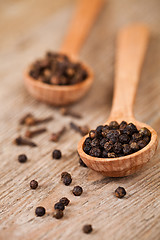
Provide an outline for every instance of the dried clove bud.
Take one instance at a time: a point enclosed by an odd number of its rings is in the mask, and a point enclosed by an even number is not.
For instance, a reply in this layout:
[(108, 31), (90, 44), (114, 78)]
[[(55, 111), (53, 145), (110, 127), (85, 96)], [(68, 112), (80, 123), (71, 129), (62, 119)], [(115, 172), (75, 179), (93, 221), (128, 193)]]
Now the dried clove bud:
[(35, 118), (33, 114), (29, 113), (27, 114), (23, 117), (22, 118), (20, 121), (20, 124), (23, 125), (31, 126), (39, 124), (48, 122), (54, 119), (52, 118), (54, 117), (50, 116), (45, 118), (39, 119)]
[(66, 129), (66, 127), (63, 127), (61, 130), (56, 133), (52, 133), (50, 139), (51, 141), (56, 142), (60, 139), (61, 136), (65, 133)]
[(88, 133), (89, 133), (90, 130), (88, 126), (86, 125), (82, 126), (78, 126), (78, 125), (72, 122), (70, 122), (70, 127), (76, 131), (77, 132), (78, 132), (83, 136), (84, 136)]
[(78, 119), (82, 118), (82, 116), (80, 114), (73, 111), (68, 108), (61, 108), (60, 111), (62, 115), (70, 116)]
[(38, 146), (37, 145), (37, 144), (27, 139), (23, 138), (20, 136), (14, 140), (14, 142), (15, 144), (20, 146), (24, 145), (34, 147)]
[(34, 131), (28, 130), (26, 131), (25, 136), (25, 137), (30, 138), (34, 137), (35, 136), (43, 133), (47, 131), (47, 129), (45, 128), (38, 128), (40, 129), (32, 130)]

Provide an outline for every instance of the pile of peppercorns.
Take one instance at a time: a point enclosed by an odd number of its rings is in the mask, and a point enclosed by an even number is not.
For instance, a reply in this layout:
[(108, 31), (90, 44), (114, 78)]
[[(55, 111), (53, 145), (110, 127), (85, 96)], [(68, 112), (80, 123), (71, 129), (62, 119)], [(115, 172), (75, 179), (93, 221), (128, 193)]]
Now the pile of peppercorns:
[(52, 85), (72, 85), (80, 82), (85, 80), (88, 76), (87, 72), (80, 62), (74, 62), (69, 59), (67, 55), (64, 54), (60, 54), (52, 52), (47, 52), (44, 58), (33, 63), (31, 67), (30, 66), (29, 74), (32, 78), (41, 82)]
[(101, 158), (112, 158), (125, 156), (133, 153), (143, 148), (150, 142), (151, 136), (151, 132), (145, 127), (144, 127), (139, 130), (137, 128), (133, 123), (129, 123), (129, 125), (127, 122), (123, 121), (119, 124), (115, 121), (111, 121), (109, 125), (105, 125), (103, 126), (101, 125), (96, 128), (96, 130), (91, 130), (89, 133), (89, 137), (86, 138), (84, 144), (83, 149), (85, 153), (91, 156)]

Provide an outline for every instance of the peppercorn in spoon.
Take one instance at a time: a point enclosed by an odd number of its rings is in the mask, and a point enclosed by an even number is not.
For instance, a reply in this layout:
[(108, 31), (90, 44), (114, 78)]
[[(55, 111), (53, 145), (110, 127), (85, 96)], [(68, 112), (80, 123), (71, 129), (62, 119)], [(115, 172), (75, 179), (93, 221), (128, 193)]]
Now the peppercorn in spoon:
[[(120, 177), (129, 175), (135, 172), (151, 159), (155, 152), (157, 147), (157, 134), (153, 128), (146, 124), (138, 121), (134, 118), (133, 111), (133, 106), (143, 61), (147, 48), (149, 37), (149, 31), (147, 27), (141, 24), (134, 24), (124, 28), (119, 32), (117, 42), (117, 50), (115, 70), (115, 79), (113, 103), (111, 113), (104, 127), (104, 132), (100, 132), (103, 136), (91, 140), (88, 135), (81, 139), (78, 145), (78, 152), (81, 158), (87, 166), (107, 176), (114, 177)], [(100, 126), (97, 130), (90, 133), (91, 138), (98, 134), (102, 127)], [(112, 137), (111, 141), (107, 140), (106, 146), (103, 142), (98, 142), (104, 135), (104, 142), (106, 138)], [(110, 153), (111, 147), (116, 152), (121, 152), (121, 148), (122, 146), (123, 153), (115, 155), (115, 153)], [(95, 147), (97, 143), (102, 145), (98, 148), (93, 148), (90, 151), (90, 144)], [(133, 149), (130, 149), (130, 144), (120, 144), (131, 141)], [(100, 150), (103, 145), (105, 150), (101, 155)], [(134, 149), (137, 145), (137, 141), (141, 149)], [(128, 123), (126, 128), (122, 126)], [(141, 137), (145, 138), (144, 140), (140, 140)], [(137, 129), (141, 129), (138, 133)], [(124, 132), (123, 136), (120, 134)], [(116, 142), (118, 138), (119, 143)], [(117, 128), (119, 130), (113, 130)], [(111, 131), (107, 129), (113, 129)], [(126, 132), (130, 130), (132, 132)], [(133, 145), (132, 141), (135, 141)], [(128, 152), (129, 155), (125, 154)]]
[[(47, 57), (41, 61), (37, 61), (34, 65), (35, 69), (30, 69), (34, 66), (30, 66), (25, 73), (24, 77), (25, 79), (25, 84), (30, 94), (37, 99), (53, 105), (64, 105), (72, 103), (78, 100), (84, 96), (87, 92), (91, 86), (93, 81), (93, 74), (91, 69), (83, 63), (77, 62), (77, 57), (81, 47), (95, 20), (103, 5), (104, 0), (79, 0), (75, 14), (73, 17), (71, 26), (65, 39), (60, 49), (60, 53), (48, 53)], [(53, 74), (54, 71), (59, 71), (58, 73), (56, 72), (56, 76), (48, 76)], [(59, 77), (62, 73), (61, 80)]]

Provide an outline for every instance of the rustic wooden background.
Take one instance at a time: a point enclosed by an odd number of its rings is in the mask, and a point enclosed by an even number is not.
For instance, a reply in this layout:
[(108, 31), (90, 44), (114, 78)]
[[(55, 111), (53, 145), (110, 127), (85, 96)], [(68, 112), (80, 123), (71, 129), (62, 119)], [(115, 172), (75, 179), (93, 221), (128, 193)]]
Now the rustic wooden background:
[[(146, 166), (143, 170), (132, 176), (121, 178), (105, 178), (101, 175), (90, 170), (79, 166), (76, 151), (77, 144), (81, 136), (68, 128), (67, 132), (57, 144), (49, 142), (50, 132), (57, 131), (64, 125), (68, 125), (72, 118), (61, 116), (58, 109), (38, 102), (29, 96), (23, 84), (23, 72), (26, 66), (34, 59), (41, 56), (49, 49), (58, 50), (61, 43), (74, 10), (74, 0), (60, 0), (56, 1), (48, 0), (43, 1), (25, 0), (7, 0), (0, 2), (0, 49), (1, 53), (0, 62), (0, 144), (0, 240), (7, 240), (41, 240), (56, 240), (60, 239), (67, 240), (83, 239), (102, 240), (119, 240), (123, 239), (134, 240), (160, 240), (160, 149), (158, 148), (156, 155)], [(135, 105), (135, 114), (138, 120), (148, 123), (160, 134), (160, 13), (160, 0), (108, 0), (81, 52), (81, 59), (85, 60), (95, 71), (95, 82), (89, 94), (80, 102), (72, 106), (73, 110), (80, 112), (84, 117), (80, 120), (73, 120), (81, 125), (88, 123), (92, 129), (107, 119), (111, 107), (114, 67), (115, 37), (118, 29), (128, 23), (136, 21), (143, 21), (149, 25), (152, 33), (151, 39), (140, 82)], [(53, 115), (55, 119), (47, 125), (48, 132), (36, 137), (35, 141), (39, 144), (38, 148), (18, 147), (12, 144), (13, 139), (24, 132), (25, 128), (18, 128), (18, 121), (24, 114), (29, 112), (33, 113), (38, 117)], [(62, 196), (68, 197), (71, 201), (65, 212), (65, 217), (59, 221), (52, 217), (53, 205)], [(73, 177), (73, 183), (67, 187), (60, 182), (60, 175), (62, 171), (69, 171)], [(114, 198), (113, 192), (119, 185), (125, 187), (128, 195), (123, 199)], [(75, 198), (70, 191), (77, 183), (85, 189), (83, 195)], [(35, 217), (34, 210), (39, 205), (46, 207), (47, 213), (44, 217), (40, 218)], [(62, 149), (63, 158), (58, 161), (51, 159), (51, 153), (56, 148)], [(81, 229), (84, 223), (92, 223), (94, 230), (89, 236), (84, 234)], [(26, 153), (29, 159), (28, 163), (20, 164), (17, 160), (17, 154)], [(32, 179), (38, 180), (40, 186), (35, 190), (30, 190), (29, 183)]]

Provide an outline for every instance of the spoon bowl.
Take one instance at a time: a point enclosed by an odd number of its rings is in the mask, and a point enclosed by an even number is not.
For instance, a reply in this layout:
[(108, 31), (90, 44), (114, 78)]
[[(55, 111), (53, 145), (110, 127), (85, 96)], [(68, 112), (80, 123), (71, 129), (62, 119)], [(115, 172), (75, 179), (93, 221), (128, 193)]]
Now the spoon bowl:
[(87, 166), (96, 171), (100, 172), (104, 175), (112, 177), (121, 177), (129, 175), (134, 173), (138, 170), (151, 159), (155, 152), (158, 144), (157, 135), (156, 131), (153, 128), (146, 124), (135, 120), (133, 113), (133, 106), (142, 65), (147, 48), (149, 37), (149, 31), (147, 27), (141, 24), (133, 24), (122, 29), (118, 35), (117, 44), (117, 49), (115, 71), (115, 77), (114, 92), (112, 108), (110, 116), (107, 121), (104, 125), (109, 123), (112, 121), (117, 121), (120, 125), (121, 121), (131, 122), (136, 125), (137, 129), (145, 127), (149, 129), (151, 133), (151, 140), (145, 147), (138, 151), (129, 155), (123, 157), (109, 158), (99, 158), (93, 157), (87, 154), (83, 151), (84, 141), (88, 135), (81, 139), (78, 145), (78, 152), (81, 158)]
[[(84, 142), (85, 140), (89, 135), (87, 135), (81, 139), (78, 145), (78, 152), (81, 158), (88, 167), (103, 174), (103, 175), (111, 177), (121, 177), (130, 175), (136, 172), (143, 167), (143, 165), (147, 163), (153, 156), (154, 155), (157, 148), (158, 141), (157, 138), (157, 134), (153, 128), (146, 124), (132, 119), (125, 120), (128, 122), (128, 123), (131, 122), (136, 125), (138, 129), (145, 127), (149, 129), (151, 133), (151, 139), (149, 143), (143, 148), (137, 152), (131, 154), (123, 157), (111, 158), (99, 158), (93, 157), (87, 154), (83, 151)], [(114, 119), (115, 120), (119, 123), (125, 119)], [(104, 125), (109, 123), (111, 121), (107, 121)]]
[(27, 70), (24, 74), (24, 79), (26, 87), (27, 88), (29, 93), (35, 98), (41, 101), (57, 106), (62, 106), (70, 104), (75, 102), (82, 98), (88, 91), (90, 88), (93, 82), (93, 74), (92, 70), (88, 66), (83, 63), (81, 63), (82, 67), (87, 71), (88, 77), (84, 80), (83, 81), (76, 84), (70, 85), (52, 85), (46, 84), (37, 80), (36, 80), (29, 75), (28, 71)]

